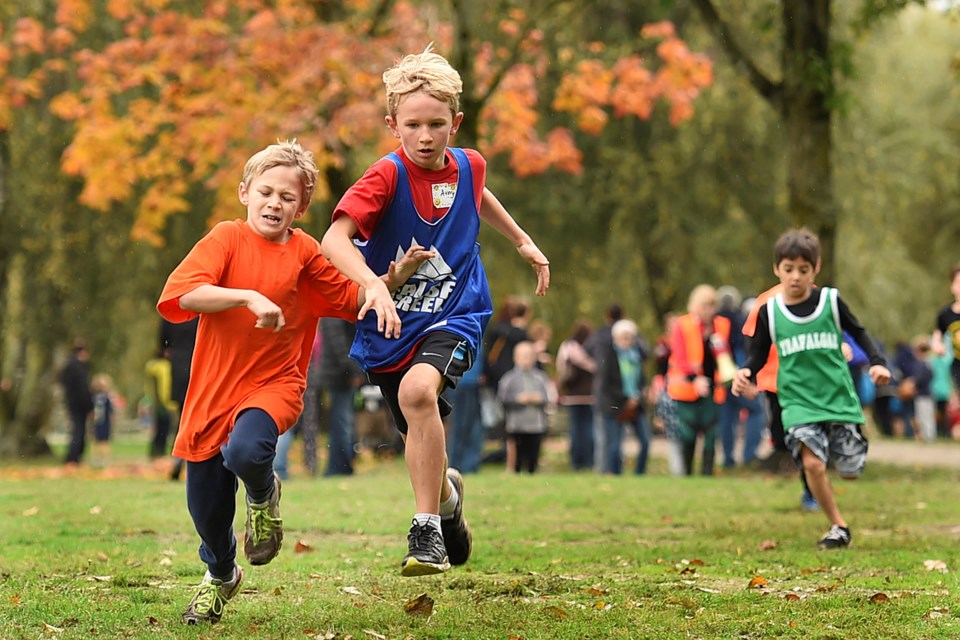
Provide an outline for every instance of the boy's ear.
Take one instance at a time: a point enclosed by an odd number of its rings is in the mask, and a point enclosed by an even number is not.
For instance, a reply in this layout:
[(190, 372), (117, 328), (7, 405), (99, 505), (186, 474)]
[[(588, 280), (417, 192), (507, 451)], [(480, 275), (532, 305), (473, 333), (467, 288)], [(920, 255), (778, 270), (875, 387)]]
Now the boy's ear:
[(247, 206), (248, 204), (248, 194), (246, 186), (244, 182), (241, 182), (238, 187), (238, 196), (239, 200), (242, 205)]
[(387, 115), (385, 117), (385, 121), (393, 136), (399, 139), (400, 135), (397, 124), (393, 117)]
[(451, 128), (451, 135), (456, 133), (460, 124), (461, 124), (464, 115), (463, 112), (459, 112), (454, 115)]
[(815, 275), (819, 274), (822, 265), (820, 259), (818, 259), (816, 264), (814, 267), (814, 275)]

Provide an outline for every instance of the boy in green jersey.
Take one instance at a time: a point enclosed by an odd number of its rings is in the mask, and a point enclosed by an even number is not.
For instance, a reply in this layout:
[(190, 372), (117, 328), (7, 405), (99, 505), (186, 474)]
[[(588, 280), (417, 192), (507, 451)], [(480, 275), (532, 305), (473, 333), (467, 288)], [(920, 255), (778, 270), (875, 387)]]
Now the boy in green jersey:
[(820, 269), (820, 245), (817, 236), (805, 228), (785, 232), (777, 241), (774, 251), (774, 271), (783, 289), (759, 311), (756, 330), (747, 361), (737, 373), (731, 388), (737, 396), (753, 385), (755, 373), (765, 364), (771, 345), (776, 345), (779, 356), (777, 384), (786, 444), (806, 475), (811, 490), (832, 526), (819, 543), (821, 549), (843, 548), (850, 544), (851, 532), (837, 506), (826, 470), (828, 461), (832, 461), (839, 474), (846, 479), (858, 478), (866, 462), (867, 442), (860, 429), (865, 419), (841, 345), (844, 330), (867, 352), (870, 362), (869, 375), (875, 384), (886, 384), (891, 377), (886, 362), (873, 341), (833, 288), (813, 286), (814, 279)]

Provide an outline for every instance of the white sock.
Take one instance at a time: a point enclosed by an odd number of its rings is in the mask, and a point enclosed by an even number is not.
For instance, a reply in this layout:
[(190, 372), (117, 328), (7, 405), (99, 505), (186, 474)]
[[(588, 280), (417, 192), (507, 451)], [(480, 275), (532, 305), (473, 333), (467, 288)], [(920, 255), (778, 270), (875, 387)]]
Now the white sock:
[(453, 517), (457, 506), (459, 502), (459, 495), (453, 483), (447, 480), (450, 490), (450, 494), (447, 500), (440, 503), (439, 510), (441, 519), (449, 519)]
[[(235, 565), (233, 569), (227, 578), (220, 578), (221, 582), (226, 586), (232, 585), (237, 581), (238, 573)], [(205, 579), (215, 579), (212, 575), (208, 569)]]
[(434, 527), (438, 532), (442, 533), (441, 524), (441, 519), (439, 515), (436, 514), (416, 513), (413, 519), (418, 525), (423, 526), (429, 525)]

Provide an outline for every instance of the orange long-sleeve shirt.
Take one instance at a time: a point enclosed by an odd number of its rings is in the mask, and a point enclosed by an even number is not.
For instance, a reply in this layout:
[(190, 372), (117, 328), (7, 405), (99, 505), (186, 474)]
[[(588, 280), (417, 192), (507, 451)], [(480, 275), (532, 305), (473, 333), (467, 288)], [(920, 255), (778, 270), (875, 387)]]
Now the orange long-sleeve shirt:
[(287, 323), (281, 331), (255, 328), (256, 317), (244, 307), (200, 315), (189, 385), (173, 454), (188, 461), (203, 461), (215, 455), (226, 441), (238, 414), (249, 407), (267, 411), (282, 433), (292, 426), (301, 412), (307, 367), (318, 320), (323, 315), (355, 320), (358, 312), (358, 286), (340, 273), (321, 255), (318, 241), (296, 228), (285, 243), (270, 242), (258, 235), (242, 220), (217, 224), (193, 249), (167, 279), (156, 309), (170, 322), (185, 322), (199, 314), (181, 309), (179, 297), (205, 284), (258, 291), (280, 307)]

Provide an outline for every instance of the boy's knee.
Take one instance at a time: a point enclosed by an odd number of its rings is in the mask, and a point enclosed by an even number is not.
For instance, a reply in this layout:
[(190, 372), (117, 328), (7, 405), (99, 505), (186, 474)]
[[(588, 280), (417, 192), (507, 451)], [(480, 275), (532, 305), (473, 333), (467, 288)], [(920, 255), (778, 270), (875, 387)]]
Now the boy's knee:
[(406, 379), (399, 389), (398, 399), (400, 407), (403, 412), (413, 411), (418, 412), (433, 409), (437, 409), (437, 391), (432, 385), (425, 381), (419, 380), (412, 380), (408, 383)]
[(237, 440), (230, 442), (221, 449), (225, 466), (237, 475), (242, 477), (247, 471), (265, 464), (271, 464), (275, 454), (275, 447), (271, 447), (266, 441), (244, 440)]

